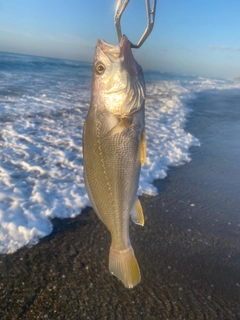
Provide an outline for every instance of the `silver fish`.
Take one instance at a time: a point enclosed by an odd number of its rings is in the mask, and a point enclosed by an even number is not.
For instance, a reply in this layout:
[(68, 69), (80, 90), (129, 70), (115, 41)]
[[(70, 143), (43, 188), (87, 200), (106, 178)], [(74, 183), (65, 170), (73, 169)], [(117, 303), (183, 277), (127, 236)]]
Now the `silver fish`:
[(140, 170), (145, 161), (146, 155), (146, 143), (144, 110), (145, 104), (145, 83), (141, 67), (135, 60), (132, 54), (130, 41), (123, 35), (119, 46), (114, 46), (102, 40), (98, 41), (95, 52), (93, 73), (92, 94), (90, 107), (85, 121), (83, 138), (84, 172), (85, 183), (89, 198), (96, 213), (111, 233), (111, 245), (109, 255), (109, 271), (121, 280), (127, 288), (131, 288), (140, 282), (141, 278), (140, 270), (129, 239), (129, 216), (136, 224), (144, 225), (144, 218), (142, 208), (137, 196)]

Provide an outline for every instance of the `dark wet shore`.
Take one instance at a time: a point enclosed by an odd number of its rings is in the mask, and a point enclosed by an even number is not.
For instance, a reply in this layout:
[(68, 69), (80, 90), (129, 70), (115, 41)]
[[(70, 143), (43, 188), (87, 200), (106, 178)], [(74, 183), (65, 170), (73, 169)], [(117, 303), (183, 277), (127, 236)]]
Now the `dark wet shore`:
[(180, 167), (170, 169), (168, 177), (164, 180), (155, 182), (160, 194), (155, 197), (141, 197), (145, 218), (144, 228), (130, 224), (130, 233), (132, 244), (142, 272), (142, 282), (132, 290), (128, 290), (114, 277), (108, 272), (108, 253), (110, 238), (106, 229), (96, 216), (91, 208), (87, 208), (81, 215), (74, 219), (54, 220), (54, 232), (32, 248), (23, 248), (11, 255), (0, 255), (0, 319), (68, 319), (221, 319), (225, 320), (240, 319), (240, 205), (239, 188), (240, 174), (239, 161), (240, 157), (239, 96), (228, 98), (227, 92), (219, 94), (218, 100), (211, 100), (211, 95), (199, 95), (197, 111), (192, 101), (193, 112), (186, 128), (201, 140), (202, 147), (191, 149), (192, 162)]

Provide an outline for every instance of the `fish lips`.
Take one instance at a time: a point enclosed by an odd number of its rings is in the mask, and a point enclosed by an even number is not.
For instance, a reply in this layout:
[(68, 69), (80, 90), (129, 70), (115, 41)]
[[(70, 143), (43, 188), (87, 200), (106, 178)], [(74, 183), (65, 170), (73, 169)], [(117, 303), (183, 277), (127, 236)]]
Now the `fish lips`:
[(142, 77), (142, 69), (141, 67), (134, 58), (133, 54), (132, 53), (131, 43), (125, 35), (123, 35), (121, 39), (120, 44), (121, 56), (126, 65), (126, 69), (128, 70), (129, 74), (132, 78), (139, 78), (137, 77), (141, 74)]

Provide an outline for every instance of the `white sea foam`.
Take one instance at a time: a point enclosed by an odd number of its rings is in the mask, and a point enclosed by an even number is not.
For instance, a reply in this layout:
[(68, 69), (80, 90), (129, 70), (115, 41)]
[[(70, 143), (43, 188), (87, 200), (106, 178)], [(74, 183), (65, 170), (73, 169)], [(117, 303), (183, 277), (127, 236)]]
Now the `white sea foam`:
[[(35, 244), (41, 238), (49, 234), (52, 229), (51, 218), (58, 217), (74, 217), (79, 214), (83, 208), (90, 204), (85, 190), (83, 177), (82, 134), (83, 125), (90, 99), (91, 77), (91, 66), (86, 66), (82, 69), (82, 64), (39, 58), (27, 58), (27, 64), (23, 57), (4, 56), (8, 64), (8, 69), (0, 72), (0, 207), (0, 252), (11, 253), (23, 246)], [(145, 194), (155, 195), (157, 191), (153, 184), (153, 179), (161, 179), (165, 177), (169, 166), (177, 166), (190, 161), (189, 147), (195, 145), (199, 145), (199, 141), (184, 129), (189, 109), (186, 103), (189, 99), (193, 99), (196, 92), (207, 90), (240, 89), (240, 83), (236, 83), (202, 78), (178, 78), (166, 75), (147, 73), (146, 127), (147, 137), (147, 161), (141, 172), (139, 194)], [(16, 63), (12, 69), (11, 63)], [(23, 69), (21, 62), (25, 64)]]

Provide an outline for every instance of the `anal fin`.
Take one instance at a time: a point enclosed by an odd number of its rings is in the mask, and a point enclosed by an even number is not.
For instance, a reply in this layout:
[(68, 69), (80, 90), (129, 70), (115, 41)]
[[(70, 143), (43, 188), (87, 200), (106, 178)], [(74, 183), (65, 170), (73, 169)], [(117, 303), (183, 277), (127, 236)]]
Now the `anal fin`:
[(133, 207), (132, 212), (131, 210), (131, 215), (132, 221), (136, 224), (143, 226), (144, 226), (144, 217), (142, 207), (140, 202), (138, 198), (137, 198)]

